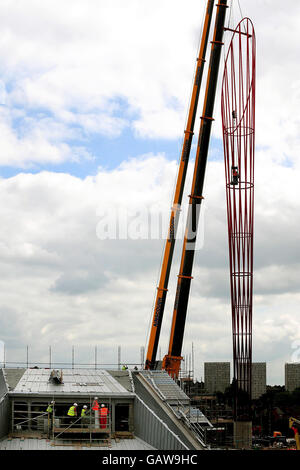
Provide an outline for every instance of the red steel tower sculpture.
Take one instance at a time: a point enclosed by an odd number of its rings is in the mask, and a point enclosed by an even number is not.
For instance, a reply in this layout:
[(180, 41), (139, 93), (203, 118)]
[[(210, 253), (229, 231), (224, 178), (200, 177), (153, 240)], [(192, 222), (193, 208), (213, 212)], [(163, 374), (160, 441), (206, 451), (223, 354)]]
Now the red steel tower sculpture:
[(234, 381), (235, 385), (235, 405), (234, 409), (235, 421), (251, 421), (251, 410), (250, 406), (251, 394), (252, 344), (252, 308), (253, 286), (253, 226), (254, 204), (254, 159), (255, 137), (255, 69), (256, 51), (254, 27), (250, 19), (244, 18), (238, 25), (233, 34), (229, 47), (226, 59), (222, 85), (221, 106), (223, 133), (226, 187), (228, 230), (231, 297), (233, 342)]

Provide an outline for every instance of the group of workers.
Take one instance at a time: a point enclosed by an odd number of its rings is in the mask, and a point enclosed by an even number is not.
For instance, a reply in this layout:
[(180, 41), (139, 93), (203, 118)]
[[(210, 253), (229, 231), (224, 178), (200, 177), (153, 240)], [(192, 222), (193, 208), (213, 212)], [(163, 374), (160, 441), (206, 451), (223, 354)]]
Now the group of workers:
[[(107, 424), (108, 411), (108, 407), (104, 404), (100, 404), (102, 405), (99, 408), (98, 413), (100, 420), (100, 428), (106, 428)], [(73, 404), (68, 410), (67, 415), (70, 419), (71, 421), (78, 417), (78, 405), (77, 403), (73, 403)], [(53, 411), (53, 407), (55, 403), (54, 401), (51, 401), (46, 410), (46, 413), (47, 411), (49, 417), (52, 416)], [(80, 416), (81, 418), (85, 418), (88, 414), (88, 409), (87, 405), (83, 405)], [(91, 409), (96, 410), (94, 407)]]
[[(69, 409), (67, 413), (68, 416), (73, 417), (77, 417), (77, 410), (78, 404), (76, 403), (74, 403)], [(87, 414), (87, 405), (82, 406), (81, 415), (82, 418), (86, 416)]]
[[(124, 364), (122, 367), (122, 370), (128, 370), (128, 366)], [(136, 367), (135, 365), (134, 370), (137, 371), (138, 369), (137, 365)]]

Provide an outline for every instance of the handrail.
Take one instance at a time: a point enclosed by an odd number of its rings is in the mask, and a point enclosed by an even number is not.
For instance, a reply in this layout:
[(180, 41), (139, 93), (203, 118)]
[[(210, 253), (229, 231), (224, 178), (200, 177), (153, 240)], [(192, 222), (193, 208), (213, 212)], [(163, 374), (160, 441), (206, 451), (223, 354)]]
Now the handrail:
[(190, 420), (190, 412), (188, 409), (189, 417), (181, 410), (185, 407), (184, 406), (178, 399), (177, 401), (178, 405), (182, 408), (180, 409), (178, 406), (178, 414), (182, 416), (184, 422), (195, 435), (197, 439), (201, 442), (202, 445), (206, 446), (205, 432), (202, 427), (200, 423), (197, 421), (197, 425)]
[[(19, 426), (27, 422), (31, 421), (36, 420), (41, 417), (49, 414), (47, 413), (49, 412), (45, 412), (36, 417), (32, 417), (27, 419), (24, 421), (20, 423), (18, 423), (20, 422), (16, 423), (16, 425), (20, 425)], [(14, 418), (17, 419), (19, 418)], [(20, 417), (19, 419), (21, 419)]]

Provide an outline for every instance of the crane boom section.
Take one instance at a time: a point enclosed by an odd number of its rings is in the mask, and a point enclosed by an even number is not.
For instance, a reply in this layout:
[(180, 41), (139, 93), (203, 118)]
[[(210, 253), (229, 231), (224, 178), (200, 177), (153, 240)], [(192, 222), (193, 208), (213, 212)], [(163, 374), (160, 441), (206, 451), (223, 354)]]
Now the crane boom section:
[(192, 273), (200, 209), (203, 198), (202, 194), (213, 116), (213, 112), (218, 78), (225, 18), (227, 5), (227, 0), (219, 0), (215, 22), (214, 35), (211, 48), (211, 52), (204, 103), (196, 155), (192, 186), (189, 202), (187, 223), (185, 232), (180, 269), (178, 277), (177, 288), (173, 314), (171, 330), (168, 353), (164, 358), (163, 363), (163, 367), (168, 373), (174, 377), (178, 377), (181, 360), (181, 354), (185, 324)]
[(186, 128), (184, 132), (184, 136), (178, 173), (174, 197), (171, 212), (167, 239), (165, 244), (160, 276), (154, 307), (151, 330), (148, 345), (145, 368), (152, 369), (155, 364), (158, 345), (166, 298), (167, 294), (169, 278), (176, 238), (176, 232), (178, 224), (180, 212), (180, 207), (182, 200), (190, 152), (197, 109), (205, 61), (208, 40), (214, 3), (214, 0), (208, 0), (207, 5), (202, 36), (195, 75)]

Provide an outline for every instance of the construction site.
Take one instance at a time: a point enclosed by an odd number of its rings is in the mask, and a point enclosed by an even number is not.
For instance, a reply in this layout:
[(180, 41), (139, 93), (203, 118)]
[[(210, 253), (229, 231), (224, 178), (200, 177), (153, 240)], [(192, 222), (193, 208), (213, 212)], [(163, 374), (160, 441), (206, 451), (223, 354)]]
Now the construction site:
[[(255, 173), (256, 45), (255, 25), (249, 17), (243, 16), (233, 25), (230, 0), (207, 0), (187, 119), (183, 137), (180, 158), (159, 275), (145, 355), (135, 367), (120, 363), (112, 368), (101, 367), (95, 362), (95, 367), (76, 367), (76, 363), (62, 368), (51, 363), (50, 355), (49, 366), (29, 363), (13, 367), (4, 359), (0, 374), (0, 450), (65, 450), (69, 449), (194, 451), (218, 449), (236, 450), (271, 449), (300, 450), (300, 410), (298, 403), (300, 384), (299, 363), (285, 364), (285, 387), (281, 390), (268, 386), (266, 362), (253, 362), (253, 302), (255, 270), (253, 260), (255, 245), (255, 215), (254, 192), (256, 185)], [(183, 348), (189, 301), (192, 291), (194, 262), (201, 222), (200, 211), (205, 196), (203, 192), (212, 130), (215, 119), (221, 123), (223, 144), (224, 190), (228, 236), (227, 267), (231, 305), (232, 362), (204, 362), (204, 380), (196, 381), (183, 356)], [(188, 193), (187, 214), (175, 295), (168, 349), (160, 361), (158, 354), (179, 221), (181, 214), (187, 173), (193, 143), (197, 146), (192, 171), (192, 183)], [(203, 96), (197, 142), (193, 142), (198, 104)]]
[[(55, 370), (32, 368), (30, 369), (1, 369), (1, 436), (7, 436), (0, 443), (0, 450), (40, 449), (65, 449), (67, 445), (75, 449), (80, 447), (87, 448), (91, 447), (115, 450), (148, 450), (155, 449), (178, 450), (200, 450), (206, 448), (205, 439), (206, 427), (213, 427), (200, 410), (192, 406), (189, 398), (165, 371), (147, 371), (131, 372), (127, 370), (113, 371), (84, 369), (75, 369)], [(69, 416), (68, 411), (73, 402), (77, 411), (74, 416)], [(84, 417), (81, 412), (85, 405), (87, 410)]]

